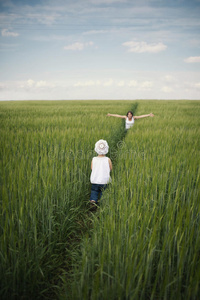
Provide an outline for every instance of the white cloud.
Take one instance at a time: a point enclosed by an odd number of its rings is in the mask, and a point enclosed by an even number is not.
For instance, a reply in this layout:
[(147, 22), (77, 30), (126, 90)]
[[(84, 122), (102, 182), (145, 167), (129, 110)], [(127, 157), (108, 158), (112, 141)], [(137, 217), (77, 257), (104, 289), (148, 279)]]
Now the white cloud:
[(200, 82), (198, 83), (196, 83), (195, 86), (196, 88), (200, 88)]
[(93, 35), (100, 34), (104, 34), (110, 32), (107, 30), (89, 30), (91, 31), (87, 31), (82, 34), (85, 35)]
[(60, 17), (60, 14), (57, 14), (53, 13), (53, 15), (49, 15), (48, 13), (46, 14), (40, 14), (40, 13), (36, 15), (31, 15), (26, 17), (29, 17), (31, 19), (32, 17), (32, 19), (36, 18), (38, 22), (39, 23), (47, 25), (50, 25), (55, 24), (56, 20)]
[(195, 56), (197, 57), (189, 57), (184, 60), (186, 63), (195, 63), (200, 62), (200, 56)]
[(97, 86), (101, 84), (102, 83), (98, 80), (96, 81), (90, 80), (83, 82), (78, 82), (73, 85), (75, 87), (82, 87)]
[(70, 45), (64, 47), (65, 50), (69, 50), (76, 51), (76, 50), (80, 51), (87, 47), (92, 46), (93, 46), (94, 43), (91, 41), (90, 42), (84, 43), (77, 42)]
[(163, 87), (162, 87), (161, 91), (165, 93), (169, 93), (173, 92), (173, 89), (171, 87), (165, 86)]
[(65, 50), (79, 50), (79, 51), (84, 49), (84, 44), (82, 43), (77, 42), (75, 43), (64, 47)]
[(108, 79), (110, 80), (106, 81), (103, 85), (107, 87), (111, 86), (113, 83), (114, 82), (113, 79)]
[(168, 82), (172, 82), (175, 81), (174, 77), (170, 75), (166, 75), (165, 77), (164, 75), (164, 80)]
[(138, 90), (147, 90), (152, 88), (153, 84), (153, 82), (151, 81), (147, 81), (139, 82), (135, 80), (133, 80), (128, 81), (122, 80), (117, 82), (111, 78), (106, 81), (102, 81), (98, 80), (94, 81), (95, 80), (81, 81), (77, 82), (72, 85), (75, 87), (84, 87), (99, 86), (108, 87), (115, 86), (123, 88), (128, 86), (129, 87), (133, 87), (137, 89)]
[(135, 80), (131, 80), (126, 84), (130, 87), (134, 87), (138, 89), (139, 90), (145, 90), (149, 89), (153, 86), (153, 82), (151, 81), (147, 81), (149, 80), (145, 81), (139, 82)]
[(19, 34), (15, 32), (12, 32), (7, 29), (2, 29), (1, 34), (2, 36), (7, 37), (15, 37), (19, 36)]
[(157, 53), (163, 51), (167, 48), (167, 46), (160, 42), (161, 43), (153, 44), (149, 44), (145, 42), (141, 42), (129, 41), (122, 44), (123, 46), (128, 47), (128, 52), (141, 53)]
[(0, 89), (3, 89), (1, 90), (6, 89), (7, 89), (7, 87), (6, 83), (2, 82), (0, 82)]
[(150, 88), (154, 85), (153, 84), (151, 81), (145, 81), (141, 83), (140, 87), (145, 89)]
[(123, 87), (125, 84), (125, 82), (123, 81), (119, 81), (121, 82), (117, 82), (119, 83), (117, 84), (119, 87)]
[(129, 80), (128, 86), (131, 87), (137, 87), (138, 85), (137, 81), (133, 80), (131, 80), (130, 82)]
[[(42, 88), (45, 87), (49, 87), (50, 85), (50, 84), (45, 81), (39, 81), (36, 83), (36, 87)], [(51, 85), (51, 86), (52, 86), (53, 85)]]
[(31, 79), (28, 79), (30, 80), (18, 82), (17, 86), (15, 87), (18, 87), (22, 89), (25, 88), (25, 89), (29, 88), (27, 89), (32, 89), (36, 90), (42, 88), (52, 88), (56, 86), (54, 83), (48, 82), (44, 80), (36, 81), (35, 81)]
[(39, 81), (35, 81), (31, 79), (29, 79), (25, 81), (16, 81), (0, 82), (0, 89), (2, 89), (7, 90), (5, 89), (12, 90), (17, 90), (36, 91), (41, 91), (41, 89), (47, 89), (56, 87), (59, 88), (60, 86), (60, 84), (55, 82), (51, 82), (43, 80)]
[[(195, 78), (187, 83), (188, 74), (182, 75), (177, 73), (177, 77), (181, 83), (178, 87), (167, 85), (162, 85), (164, 74), (160, 74), (148, 80), (148, 73), (145, 80), (138, 79), (136, 87), (132, 87), (127, 88), (131, 80), (125, 77), (120, 80), (113, 77), (112, 80), (108, 79), (106, 80), (102, 78), (96, 79), (89, 79), (83, 78), (78, 82), (71, 80), (70, 82), (65, 80), (61, 81), (35, 80), (30, 79), (25, 81), (0, 81), (0, 100), (53, 100), (66, 99), (66, 100), (81, 99), (138, 99), (199, 99), (200, 83), (200, 74), (195, 72), (193, 77), (191, 72), (190, 78)], [(146, 88), (148, 81), (153, 83), (160, 88)], [(104, 84), (110, 82), (114, 82), (105, 88)]]
[(99, 80), (95, 80), (81, 81), (77, 82), (72, 85), (75, 87), (86, 87), (99, 86), (103, 86), (108, 87), (113, 85), (114, 81), (113, 79), (110, 79), (108, 80), (104, 82), (103, 82)]
[(28, 87), (32, 87), (35, 83), (32, 79), (28, 79), (30, 80), (26, 80), (28, 81), (26, 82)]

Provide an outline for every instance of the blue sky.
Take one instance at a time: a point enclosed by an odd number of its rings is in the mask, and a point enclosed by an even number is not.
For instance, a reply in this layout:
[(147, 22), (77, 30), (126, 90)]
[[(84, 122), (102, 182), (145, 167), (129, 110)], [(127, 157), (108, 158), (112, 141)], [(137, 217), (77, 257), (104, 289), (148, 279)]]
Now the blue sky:
[(0, 0), (0, 100), (26, 100), (93, 99), (200, 99), (200, 0), (76, 0), (26, 0)]

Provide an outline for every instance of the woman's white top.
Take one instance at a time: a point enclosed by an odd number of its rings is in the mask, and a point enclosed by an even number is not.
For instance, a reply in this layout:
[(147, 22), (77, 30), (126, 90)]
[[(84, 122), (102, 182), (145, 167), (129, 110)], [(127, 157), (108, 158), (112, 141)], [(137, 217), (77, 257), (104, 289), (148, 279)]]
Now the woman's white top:
[(105, 156), (106, 157), (93, 157), (92, 162), (92, 170), (90, 178), (91, 183), (94, 184), (107, 184), (110, 180), (110, 173), (109, 158)]
[(126, 125), (126, 129), (128, 129), (132, 127), (134, 123), (134, 119), (133, 116), (130, 122), (127, 116), (126, 120), (126, 124), (124, 125)]

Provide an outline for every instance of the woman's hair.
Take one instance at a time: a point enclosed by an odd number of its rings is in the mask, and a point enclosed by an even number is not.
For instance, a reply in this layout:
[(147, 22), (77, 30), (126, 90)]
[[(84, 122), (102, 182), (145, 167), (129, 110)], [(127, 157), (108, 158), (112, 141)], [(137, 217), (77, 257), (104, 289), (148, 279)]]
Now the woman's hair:
[(131, 113), (133, 117), (133, 112), (132, 111), (128, 111), (126, 115), (128, 118), (128, 114)]

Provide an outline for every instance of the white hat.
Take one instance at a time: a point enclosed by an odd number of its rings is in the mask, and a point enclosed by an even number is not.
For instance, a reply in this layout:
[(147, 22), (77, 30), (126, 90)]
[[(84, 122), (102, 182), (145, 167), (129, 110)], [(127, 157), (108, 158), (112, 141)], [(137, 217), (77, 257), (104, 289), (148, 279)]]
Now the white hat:
[(108, 144), (106, 140), (100, 139), (102, 140), (97, 141), (95, 145), (95, 149), (94, 149), (97, 154), (102, 155), (104, 155), (108, 153), (109, 148)]

